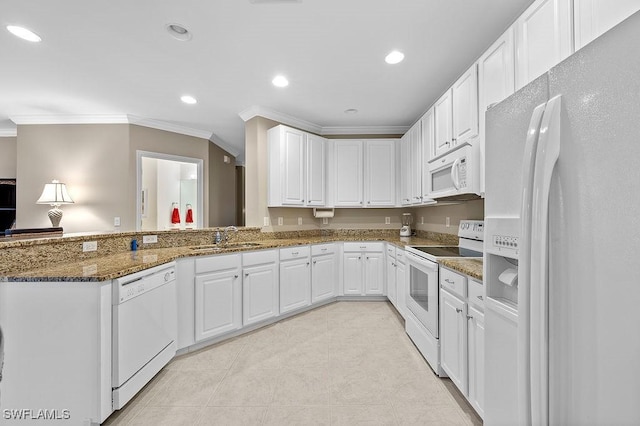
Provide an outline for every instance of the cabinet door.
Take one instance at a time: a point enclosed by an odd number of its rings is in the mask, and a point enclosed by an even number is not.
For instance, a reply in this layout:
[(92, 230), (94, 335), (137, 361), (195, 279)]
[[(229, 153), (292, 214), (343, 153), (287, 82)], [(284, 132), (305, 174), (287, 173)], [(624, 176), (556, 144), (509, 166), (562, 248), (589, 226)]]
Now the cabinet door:
[(326, 175), (325, 177), (326, 166), (325, 162), (326, 156), (326, 139), (320, 137), (315, 135), (307, 134), (307, 187), (305, 203), (310, 206), (323, 206), (326, 204), (325, 193), (325, 187)]
[(433, 158), (443, 154), (452, 148), (452, 102), (451, 91), (449, 90), (434, 104), (434, 110), (435, 126), (434, 133)]
[(335, 142), (334, 151), (334, 161), (335, 187), (334, 191), (335, 201), (335, 206), (363, 207), (363, 142), (355, 140), (340, 140)]
[(466, 370), (467, 364), (466, 309), (466, 304), (462, 301), (445, 290), (440, 289), (440, 318), (441, 322), (440, 326), (441, 360), (441, 366), (461, 392), (466, 396), (467, 392)]
[(400, 140), (401, 148), (401, 159), (399, 163), (401, 184), (401, 205), (412, 205), (411, 184), (411, 143), (410, 139), (411, 135), (409, 130)]
[(267, 264), (243, 269), (243, 325), (247, 325), (259, 322), (274, 317), (278, 315), (279, 296), (278, 287), (278, 271), (275, 264)]
[(396, 273), (397, 307), (399, 312), (403, 318), (406, 318), (406, 298), (408, 281), (406, 275), (406, 268), (404, 263), (397, 261), (396, 266), (397, 264)]
[(480, 144), (480, 192), (484, 194), (485, 134), (485, 114), (489, 106), (505, 99), (515, 92), (515, 68), (513, 27), (511, 27), (481, 56), (478, 62), (479, 88), (479, 122)]
[(384, 283), (385, 279), (384, 268), (384, 253), (363, 253), (364, 261), (365, 294), (370, 295), (384, 295), (385, 293)]
[(515, 24), (516, 32), (516, 90), (521, 88), (544, 73), (570, 55), (573, 51), (572, 36), (571, 0), (536, 0), (518, 19)]
[(363, 287), (363, 262), (361, 253), (343, 253), (343, 286), (345, 295), (360, 295), (364, 294)]
[(434, 144), (434, 110), (432, 107), (422, 118), (422, 136), (421, 177), (422, 181), (421, 186), (422, 193), (421, 194), (421, 201), (424, 203), (430, 201), (429, 194), (431, 191), (431, 181), (427, 164), (431, 158), (432, 152), (432, 148)]
[(452, 140), (454, 146), (478, 135), (478, 95), (477, 72), (477, 66), (475, 63), (471, 68), (464, 73), (454, 84), (452, 88), (452, 119), (453, 133)]
[(383, 206), (395, 206), (395, 162), (396, 140), (366, 140), (365, 145), (365, 181), (366, 207)]
[(575, 49), (577, 51), (640, 9), (640, 0), (574, 0), (574, 15)]
[(220, 335), (238, 329), (242, 327), (242, 297), (240, 276), (240, 269), (196, 276), (195, 281), (195, 340), (199, 341)]
[(395, 259), (391, 256), (387, 256), (386, 267), (386, 272), (387, 296), (389, 300), (398, 310), (397, 299), (397, 291), (396, 270), (396, 266)]
[(333, 254), (327, 255), (313, 257), (312, 262), (312, 281), (311, 285), (312, 291), (312, 303), (316, 303), (320, 301), (335, 297), (336, 293), (337, 273), (335, 256)]
[(309, 306), (311, 302), (310, 262), (310, 258), (301, 258), (301, 259), (285, 261), (280, 263), (280, 313), (289, 312), (304, 307)]
[(420, 204), (422, 200), (422, 130), (422, 121), (418, 121), (411, 129), (410, 135), (411, 151), (410, 171), (411, 183), (411, 198), (413, 204)]
[(473, 307), (469, 307), (468, 324), (468, 357), (469, 373), (468, 371), (469, 383), (468, 400), (480, 416), (484, 419), (484, 314)]
[(282, 202), (285, 205), (303, 205), (305, 201), (305, 186), (306, 182), (305, 159), (305, 133), (292, 128), (283, 127), (281, 133), (281, 141), (283, 152), (283, 161), (282, 168), (283, 172), (282, 193), (283, 197)]

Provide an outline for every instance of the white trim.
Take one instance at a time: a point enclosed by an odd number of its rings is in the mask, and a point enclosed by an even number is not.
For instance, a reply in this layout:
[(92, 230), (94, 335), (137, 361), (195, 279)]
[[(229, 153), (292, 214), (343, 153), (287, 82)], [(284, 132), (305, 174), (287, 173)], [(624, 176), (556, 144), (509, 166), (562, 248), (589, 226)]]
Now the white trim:
[(128, 120), (127, 115), (105, 114), (89, 114), (83, 115), (61, 114), (56, 114), (52, 115), (18, 115), (9, 117), (16, 125), (45, 124), (127, 124)]
[(12, 128), (14, 129), (0, 129), (0, 137), (17, 137), (17, 128)]
[(353, 126), (323, 127), (318, 125), (274, 110), (269, 108), (254, 105), (238, 113), (245, 122), (257, 116), (263, 117), (290, 126), (306, 131), (320, 135), (338, 135), (361, 134), (404, 134), (409, 130), (410, 126)]
[(191, 136), (209, 140), (212, 135), (212, 132), (204, 130), (191, 128), (177, 124), (167, 122), (158, 120), (140, 117), (133, 115), (127, 115), (127, 123), (146, 127)]
[(257, 116), (259, 116), (290, 126), (313, 133), (321, 134), (322, 127), (310, 122), (264, 107), (254, 105), (239, 113), (239, 115), (245, 122)]
[(216, 135), (212, 134), (209, 139), (210, 142), (216, 145), (222, 149), (226, 151), (236, 158), (241, 154), (240, 150), (238, 150), (238, 148), (233, 146), (217, 137)]
[(366, 135), (371, 134), (379, 134), (402, 135), (406, 133), (410, 128), (410, 126), (345, 126), (341, 127), (323, 127), (320, 135), (337, 135), (360, 134)]

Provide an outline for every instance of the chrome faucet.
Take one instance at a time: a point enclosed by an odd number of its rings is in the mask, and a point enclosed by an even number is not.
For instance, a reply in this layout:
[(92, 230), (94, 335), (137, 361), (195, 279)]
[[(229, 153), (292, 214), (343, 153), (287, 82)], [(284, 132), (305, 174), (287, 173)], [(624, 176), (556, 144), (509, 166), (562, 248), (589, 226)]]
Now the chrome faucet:
[(237, 232), (238, 230), (236, 226), (228, 226), (224, 228), (223, 233), (223, 238), (222, 238), (224, 243), (227, 243), (229, 237), (228, 236), (228, 231), (232, 231)]

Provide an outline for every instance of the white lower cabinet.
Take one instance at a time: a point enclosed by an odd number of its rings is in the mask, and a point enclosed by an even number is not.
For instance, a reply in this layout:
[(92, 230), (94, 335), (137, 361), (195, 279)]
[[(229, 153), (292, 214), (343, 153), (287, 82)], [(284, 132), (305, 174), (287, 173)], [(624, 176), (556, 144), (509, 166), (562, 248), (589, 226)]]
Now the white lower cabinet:
[(279, 301), (278, 258), (278, 253), (275, 249), (270, 251), (248, 252), (243, 254), (243, 325), (246, 326), (266, 320), (279, 315)]
[(448, 269), (441, 266), (440, 271), (440, 328), (441, 364), (443, 369), (481, 417), (484, 418), (484, 353), (485, 349), (484, 340), (484, 313), (483, 286), (481, 282)]
[(467, 382), (466, 378), (467, 368), (466, 303), (457, 297), (442, 288), (440, 291), (440, 313), (441, 325), (440, 323), (441, 366), (456, 386), (460, 389), (463, 394), (467, 395)]
[(377, 243), (364, 242), (362, 243), (344, 243), (343, 266), (343, 293), (346, 295), (386, 295), (385, 285), (383, 243)]
[(197, 273), (195, 279), (195, 340), (200, 341), (221, 335), (242, 328), (242, 285), (240, 261), (240, 254), (224, 256), (214, 256), (215, 263), (209, 267), (201, 265), (209, 259), (196, 259), (196, 269)]
[(407, 287), (408, 283), (406, 274), (405, 257), (405, 251), (401, 249), (397, 248), (396, 251), (396, 283), (397, 303), (396, 307), (403, 318), (407, 317), (406, 316), (406, 295), (408, 291)]
[(397, 269), (395, 252), (396, 254), (396, 248), (389, 244), (386, 251), (386, 269), (387, 291), (387, 296), (390, 302), (398, 309), (397, 298), (397, 286), (396, 271)]
[(309, 306), (311, 303), (311, 282), (310, 267), (309, 246), (299, 247), (280, 249), (280, 313), (285, 313)]
[(468, 400), (481, 417), (484, 418), (484, 346), (484, 314), (478, 309), (470, 305), (467, 317), (468, 339)]
[(323, 244), (311, 246), (312, 256), (311, 281), (311, 302), (314, 304), (335, 297), (337, 293), (336, 291), (338, 278), (337, 273), (337, 260), (335, 254), (336, 249), (335, 244)]

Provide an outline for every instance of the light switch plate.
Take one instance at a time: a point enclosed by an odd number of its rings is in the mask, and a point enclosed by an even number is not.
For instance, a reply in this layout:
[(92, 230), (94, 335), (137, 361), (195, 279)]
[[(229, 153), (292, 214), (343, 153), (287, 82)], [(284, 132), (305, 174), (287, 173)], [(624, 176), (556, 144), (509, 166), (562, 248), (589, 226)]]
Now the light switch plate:
[(90, 241), (88, 242), (83, 242), (83, 252), (86, 252), (97, 251), (98, 244), (97, 241)]
[(157, 235), (144, 235), (143, 238), (143, 244), (148, 244), (157, 243)]
[(385, 224), (390, 224), (390, 217), (385, 217)]
[(302, 217), (298, 217), (298, 225), (302, 225), (303, 223)]
[(114, 217), (114, 226), (117, 227), (121, 226), (121, 218), (119, 217)]
[(328, 218), (323, 218), (322, 221), (323, 224), (328, 224)]
[(278, 217), (278, 226), (282, 226), (283, 224), (283, 217)]

